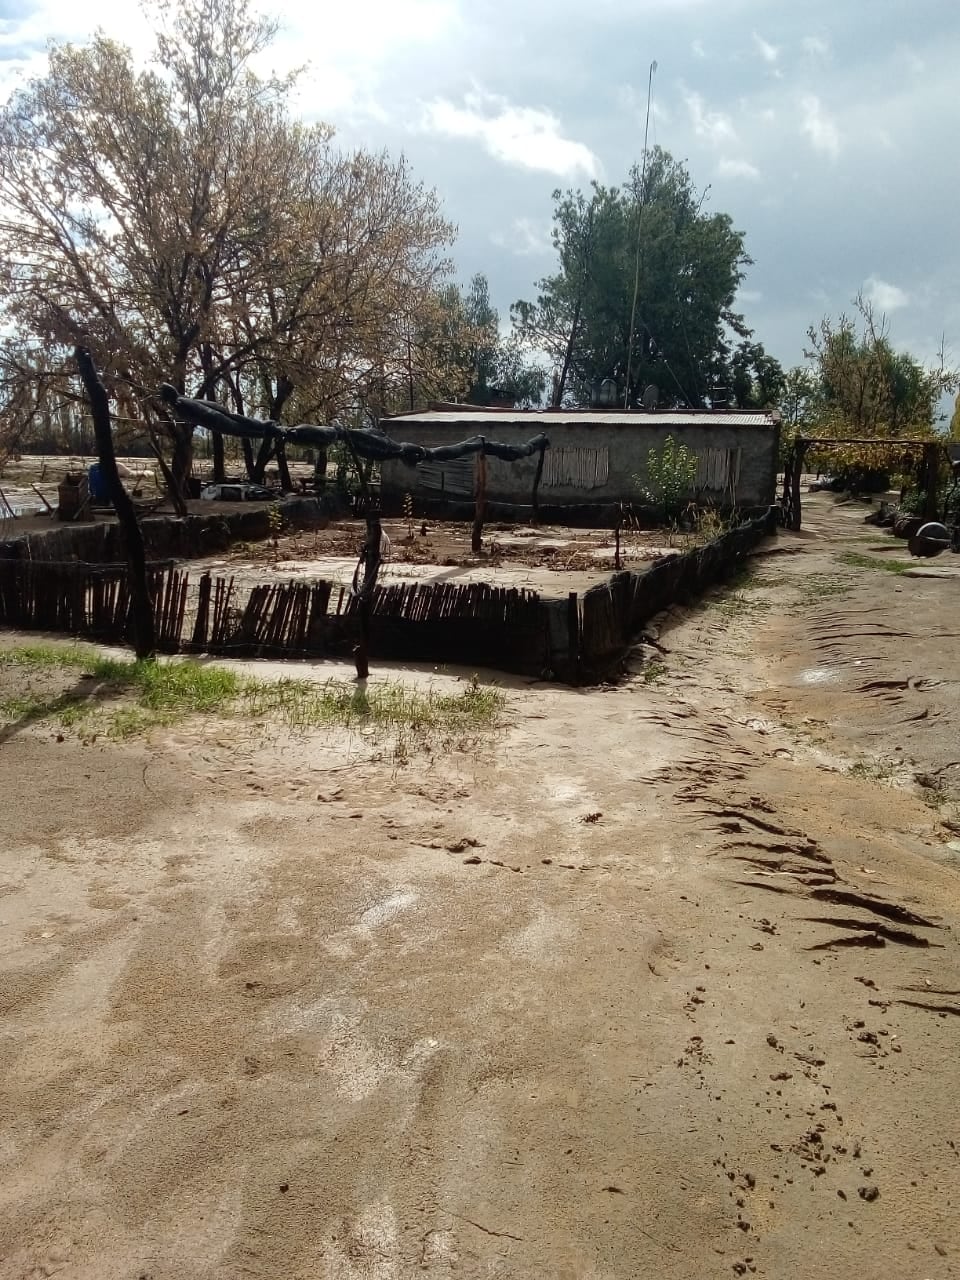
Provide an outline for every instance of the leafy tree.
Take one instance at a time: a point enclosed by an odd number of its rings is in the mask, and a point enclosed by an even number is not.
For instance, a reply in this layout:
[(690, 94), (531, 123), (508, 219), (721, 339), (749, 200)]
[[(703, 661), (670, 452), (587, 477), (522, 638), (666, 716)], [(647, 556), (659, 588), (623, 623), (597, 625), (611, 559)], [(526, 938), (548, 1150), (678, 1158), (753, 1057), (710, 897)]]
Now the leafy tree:
[(488, 278), (477, 273), (465, 290), (449, 284), (440, 288), (416, 312), (405, 336), (406, 348), (403, 359), (404, 385), (395, 389), (389, 408), (411, 410), (433, 399), (467, 402), (478, 405), (490, 404), (496, 390), (511, 391), (521, 403), (538, 403), (542, 397), (545, 379), (543, 370), (529, 361), (520, 344), (513, 338), (504, 339), (500, 332), (498, 313), (490, 301)]
[(255, 75), (251, 62), (269, 44), (275, 26), (254, 14), (248, 0), (181, 0), (161, 11), (152, 63), (140, 70), (127, 50), (100, 34), (86, 47), (53, 46), (47, 74), (14, 96), (0, 112), (0, 327), (44, 348), (44, 366), (62, 369), (62, 391), (69, 390), (66, 353), (78, 342), (90, 351), (121, 414), (172, 437), (175, 476), (182, 481), (190, 470), (193, 429), (170, 419), (154, 393), (162, 380), (201, 396), (224, 394), (270, 416), (301, 411), (332, 413), (340, 406), (367, 402), (398, 367), (403, 328), (449, 268), (443, 254), (452, 234), (432, 193), (413, 182), (406, 164), (382, 155), (338, 155), (327, 126), (305, 127), (289, 119), (290, 80)]
[(816, 379), (812, 370), (801, 366), (796, 366), (785, 373), (779, 405), (783, 421), (787, 429), (793, 431), (802, 430), (809, 421), (817, 389)]
[[(854, 302), (860, 323), (843, 314), (836, 323), (827, 317), (808, 331), (809, 347), (805, 353), (812, 366), (813, 391), (807, 403), (805, 433), (829, 438), (869, 440), (900, 439), (935, 440), (941, 395), (958, 386), (958, 373), (947, 368), (942, 358), (938, 366), (928, 368), (910, 354), (896, 351), (888, 336), (885, 318), (877, 317), (871, 304), (860, 295)], [(835, 447), (823, 452), (819, 464), (861, 483), (871, 472), (881, 479), (903, 462), (889, 447), (881, 444), (856, 444)]]
[(735, 407), (742, 409), (768, 409), (777, 406), (785, 392), (786, 378), (780, 363), (766, 352), (760, 343), (744, 338), (736, 347), (730, 361), (731, 380)]
[(469, 384), (467, 394), (468, 403), (488, 404), (495, 389), (512, 392), (520, 402), (536, 402), (542, 396), (545, 380), (542, 369), (527, 362), (520, 344), (515, 338), (506, 340), (501, 335), (499, 313), (490, 301), (488, 280), (483, 274), (475, 274), (463, 296), (463, 316), (468, 344), (467, 351)]
[(884, 318), (877, 318), (871, 304), (860, 295), (854, 303), (861, 320), (862, 331), (853, 319), (843, 314), (835, 324), (828, 316), (808, 331), (809, 348), (804, 352), (812, 364), (815, 386), (810, 415), (817, 432), (823, 435), (928, 438), (934, 435), (941, 394), (956, 387), (959, 375), (941, 362), (938, 367), (926, 367), (910, 354), (895, 351), (888, 336)]
[(950, 426), (950, 435), (952, 440), (956, 441), (960, 441), (960, 394), (956, 399), (953, 413), (951, 417)]
[[(780, 367), (767, 357), (734, 307), (735, 294), (750, 261), (742, 237), (727, 214), (707, 213), (684, 165), (655, 147), (643, 172), (635, 166), (621, 188), (593, 185), (590, 192), (555, 192), (553, 241), (559, 257), (559, 271), (541, 281), (536, 302), (518, 301), (511, 310), (516, 331), (523, 340), (546, 351), (556, 365), (552, 401), (560, 405), (569, 394), (582, 402), (599, 379), (614, 378), (625, 403), (636, 405), (646, 383), (656, 382), (668, 403), (705, 405), (716, 386), (737, 384), (745, 400), (776, 399)], [(729, 336), (742, 340), (735, 367), (731, 362)], [(635, 324), (631, 325), (635, 279), (639, 280)]]

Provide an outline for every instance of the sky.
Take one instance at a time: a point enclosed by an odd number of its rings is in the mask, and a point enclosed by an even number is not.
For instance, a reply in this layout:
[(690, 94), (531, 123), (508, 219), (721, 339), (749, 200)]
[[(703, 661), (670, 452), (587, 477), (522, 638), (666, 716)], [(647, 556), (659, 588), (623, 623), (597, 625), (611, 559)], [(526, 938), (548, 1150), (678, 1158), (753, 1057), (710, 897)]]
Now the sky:
[[(960, 118), (954, 83), (960, 60), (960, 5), (953, 0), (652, 0), (327, 0), (263, 0), (262, 9), (281, 23), (263, 69), (304, 68), (295, 98), (300, 115), (334, 125), (342, 145), (405, 152), (417, 177), (436, 189), (459, 234), (453, 254), (460, 279), (484, 271), (504, 320), (514, 300), (535, 297), (537, 281), (554, 268), (550, 230), (553, 190), (621, 182), (642, 153), (649, 66), (654, 62), (650, 140), (685, 161), (708, 209), (730, 213), (752, 259), (738, 305), (765, 348), (788, 366), (802, 362), (808, 326), (850, 311), (860, 290), (887, 318), (893, 343), (927, 361), (935, 358), (943, 337), (951, 364), (960, 364), (960, 164), (955, 146)], [(94, 7), (63, 0), (0, 0), (0, 100), (30, 75), (43, 74), (48, 40), (85, 41), (98, 25), (145, 57), (150, 45), (149, 23), (131, 0), (100, 0)]]

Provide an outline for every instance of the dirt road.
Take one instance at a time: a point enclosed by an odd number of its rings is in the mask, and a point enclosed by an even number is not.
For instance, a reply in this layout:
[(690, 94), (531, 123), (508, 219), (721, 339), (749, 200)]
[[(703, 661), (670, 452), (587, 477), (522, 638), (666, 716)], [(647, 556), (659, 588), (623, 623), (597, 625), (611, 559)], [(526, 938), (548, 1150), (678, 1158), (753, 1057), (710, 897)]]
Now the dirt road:
[(289, 737), (255, 726), (191, 723), (136, 746), (81, 742), (45, 724), (7, 736), (0, 747), (4, 832), (1, 862), (0, 1276), (83, 1280), (266, 1277), (328, 1280), (404, 1280), (415, 1275), (623, 1280), (642, 1277), (943, 1277), (960, 1275), (960, 948), (960, 832), (943, 823), (957, 818), (960, 578), (911, 578), (881, 564), (906, 553), (861, 525), (862, 510), (811, 503), (808, 531), (758, 558), (752, 579), (663, 627), (656, 661), (621, 687), (588, 692), (519, 683), (508, 692), (508, 724), (489, 746), (396, 764), (360, 737)]

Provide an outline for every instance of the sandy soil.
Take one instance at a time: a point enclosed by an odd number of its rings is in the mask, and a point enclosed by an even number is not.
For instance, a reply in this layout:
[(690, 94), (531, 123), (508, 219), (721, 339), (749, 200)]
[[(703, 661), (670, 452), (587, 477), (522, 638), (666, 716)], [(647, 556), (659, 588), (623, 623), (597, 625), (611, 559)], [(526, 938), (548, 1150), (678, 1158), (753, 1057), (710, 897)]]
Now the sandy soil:
[[(960, 578), (914, 578), (845, 563), (841, 555), (903, 557), (903, 549), (824, 497), (810, 503), (807, 530), (762, 549), (753, 580), (663, 622), (658, 644), (624, 686), (591, 692), (509, 681), (507, 725), (489, 745), (395, 762), (380, 744), (342, 734), (297, 739), (256, 726), (190, 723), (136, 746), (58, 740), (55, 725), (13, 726), (0, 734), (0, 785), (7, 800), (0, 866), (0, 1070), (0, 1277), (396, 1280), (416, 1275), (629, 1280), (638, 1277), (945, 1277), (960, 1274), (960, 1127), (956, 1105), (960, 1019), (960, 847), (957, 823)], [(444, 684), (454, 675), (411, 671), (408, 680)]]

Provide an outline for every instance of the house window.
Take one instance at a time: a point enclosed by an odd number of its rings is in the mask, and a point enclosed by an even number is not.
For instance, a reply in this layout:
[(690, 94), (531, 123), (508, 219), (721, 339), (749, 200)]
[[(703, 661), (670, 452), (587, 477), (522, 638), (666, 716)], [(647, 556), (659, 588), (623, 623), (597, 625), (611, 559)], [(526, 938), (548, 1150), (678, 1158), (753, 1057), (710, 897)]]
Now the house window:
[(560, 488), (593, 489), (603, 487), (607, 482), (609, 474), (609, 454), (607, 448), (550, 447), (545, 454), (542, 482), (545, 487)]

